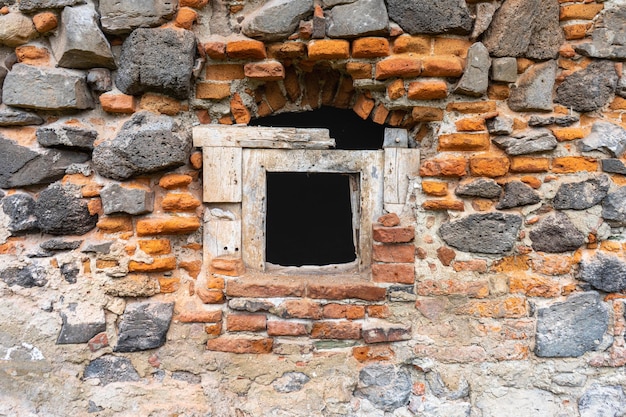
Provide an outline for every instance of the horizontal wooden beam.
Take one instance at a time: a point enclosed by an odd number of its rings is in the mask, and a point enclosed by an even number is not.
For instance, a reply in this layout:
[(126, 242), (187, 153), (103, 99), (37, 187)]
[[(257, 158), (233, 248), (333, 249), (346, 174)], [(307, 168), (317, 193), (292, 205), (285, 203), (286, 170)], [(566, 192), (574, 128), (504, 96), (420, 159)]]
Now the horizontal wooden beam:
[(193, 143), (195, 147), (231, 147), (277, 149), (327, 149), (335, 146), (335, 140), (329, 137), (329, 129), (305, 128), (292, 128), (237, 126), (210, 125), (193, 127)]

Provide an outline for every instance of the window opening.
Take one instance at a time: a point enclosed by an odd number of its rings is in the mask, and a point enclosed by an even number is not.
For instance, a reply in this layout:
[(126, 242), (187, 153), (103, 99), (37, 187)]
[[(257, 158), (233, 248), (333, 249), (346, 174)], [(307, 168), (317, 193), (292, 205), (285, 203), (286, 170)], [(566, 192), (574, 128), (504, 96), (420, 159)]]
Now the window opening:
[(351, 176), (347, 174), (279, 172), (268, 172), (267, 177), (266, 251), (266, 262), (284, 266), (323, 265), (348, 263), (356, 260), (354, 220), (352, 205)]

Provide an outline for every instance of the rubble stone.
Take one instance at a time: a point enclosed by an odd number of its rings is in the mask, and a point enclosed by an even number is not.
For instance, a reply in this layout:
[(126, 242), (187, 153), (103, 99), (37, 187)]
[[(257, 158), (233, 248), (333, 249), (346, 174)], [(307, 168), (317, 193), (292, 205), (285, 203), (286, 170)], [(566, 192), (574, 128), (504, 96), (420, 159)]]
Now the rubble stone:
[(173, 313), (174, 303), (150, 302), (128, 303), (119, 326), (118, 342), (114, 349), (117, 352), (132, 352), (151, 349), (162, 346), (165, 342), (166, 333), (169, 328)]
[(38, 219), (40, 228), (42, 232), (56, 235), (82, 235), (95, 228), (98, 218), (97, 214), (91, 215), (87, 206), (87, 202), (80, 197), (80, 189), (75, 186), (58, 183), (54, 183), (41, 192), (37, 201), (36, 206), (35, 213)]
[(6, 283), (9, 287), (16, 285), (27, 288), (36, 287), (44, 287), (48, 282), (45, 269), (37, 265), (32, 264), (24, 267), (10, 267), (1, 271), (0, 274), (0, 279)]
[(512, 87), (508, 102), (509, 106), (512, 110), (521, 112), (530, 111), (550, 111), (553, 109), (552, 92), (555, 81), (557, 66), (556, 61), (551, 60), (546, 62), (534, 65), (523, 73), (518, 79), (516, 85)]
[(406, 32), (410, 34), (468, 34), (472, 29), (473, 20), (471, 16), (468, 8), (464, 1), (452, 0), (386, 0), (389, 17), (401, 27)]
[(589, 283), (596, 289), (606, 292), (619, 292), (626, 289), (626, 262), (617, 257), (610, 254), (605, 254), (599, 250), (592, 259), (588, 260), (584, 259), (580, 264), (580, 279)]
[(496, 207), (499, 210), (512, 208), (539, 203), (541, 199), (538, 193), (536, 192), (529, 186), (520, 181), (510, 181), (505, 184), (502, 196)]
[(78, 305), (74, 303), (69, 305), (67, 309), (61, 311), (62, 327), (56, 342), (58, 344), (75, 344), (86, 343), (94, 336), (106, 330), (106, 325), (104, 311), (91, 306)]
[(97, 137), (97, 133), (95, 130), (79, 126), (69, 125), (62, 122), (57, 122), (37, 129), (36, 134), (37, 140), (40, 145), (46, 147), (63, 147), (89, 151), (93, 150), (93, 144)]
[(578, 112), (588, 112), (596, 110), (606, 105), (613, 95), (617, 86), (618, 78), (613, 63), (609, 61), (597, 61), (590, 64), (584, 69), (575, 72), (566, 78), (559, 86), (556, 91), (556, 102), (561, 104)]
[(472, 214), (462, 219), (443, 224), (439, 230), (441, 237), (448, 245), (463, 251), (468, 252), (495, 254), (500, 254), (505, 253), (512, 249), (522, 222), (522, 218), (518, 215), (499, 213), (489, 213), (487, 214)]
[(313, 0), (270, 0), (258, 9), (248, 15), (242, 23), (242, 32), (247, 36), (267, 41), (276, 41), (285, 39), (295, 31), (300, 21), (313, 13)]
[(371, 402), (376, 407), (387, 412), (391, 412), (400, 407), (408, 405), (412, 385), (410, 375), (406, 371), (396, 368), (392, 365), (387, 365), (377, 364), (367, 366), (360, 371), (359, 376), (359, 383), (354, 393), (357, 397), (364, 398)]
[(9, 47), (16, 47), (25, 44), (38, 35), (32, 20), (28, 17), (19, 13), (10, 13), (5, 15), (0, 14), (0, 45), (5, 45)]
[(555, 209), (563, 210), (568, 209), (581, 210), (589, 208), (601, 202), (607, 194), (609, 189), (610, 181), (609, 177), (605, 175), (601, 175), (596, 178), (592, 178), (585, 181), (573, 183), (565, 183), (560, 186), (553, 200), (553, 205)]
[(593, 384), (580, 398), (578, 402), (578, 409), (581, 417), (616, 417), (622, 415), (626, 412), (626, 396), (622, 387), (618, 385), (612, 386), (602, 386), (598, 384)]
[(460, 80), (455, 89), (455, 92), (471, 96), (482, 96), (487, 92), (489, 77), (489, 69), (491, 65), (491, 61), (488, 51), (482, 43), (478, 42), (473, 44), (468, 51), (466, 68)]
[[(328, 12), (326, 33), (330, 37), (345, 38), (381, 34), (388, 32), (389, 23), (386, 6), (383, 0), (359, 0), (349, 4), (336, 6)], [(358, 15), (358, 19), (354, 18)]]
[(126, 34), (137, 28), (153, 27), (161, 25), (171, 18), (176, 13), (177, 1), (159, 0), (137, 1), (127, 1), (123, 2), (112, 0), (100, 0), (99, 3), (100, 22), (104, 31), (109, 34), (120, 35)]
[(598, 121), (594, 123), (590, 134), (582, 140), (582, 150), (585, 152), (596, 150), (607, 152), (614, 157), (620, 157), (626, 150), (626, 129), (609, 122)]
[(557, 141), (554, 135), (547, 129), (533, 129), (520, 132), (510, 137), (502, 137), (494, 138), (493, 142), (500, 147), (509, 155), (522, 155), (540, 152), (549, 151), (557, 147)]
[(99, 385), (106, 385), (115, 382), (140, 381), (139, 375), (133, 366), (131, 361), (127, 358), (110, 355), (105, 355), (91, 361), (85, 368), (83, 375), (83, 379), (99, 379)]
[(123, 187), (117, 184), (111, 184), (106, 186), (101, 190), (100, 195), (102, 200), (103, 208), (105, 214), (120, 213), (125, 213), (134, 215), (147, 213), (153, 211), (154, 201), (154, 192), (138, 188), (131, 188)]
[(459, 184), (455, 190), (455, 195), (462, 197), (472, 197), (492, 199), (499, 197), (502, 192), (501, 186), (493, 179), (480, 178), (472, 181)]
[(30, 195), (23, 193), (17, 193), (8, 196), (2, 199), (0, 206), (5, 214), (10, 218), (10, 222), (8, 225), (8, 229), (12, 235), (34, 232), (38, 230), (38, 225), (37, 218), (35, 215), (35, 201)]
[(602, 216), (604, 220), (615, 225), (626, 226), (626, 186), (620, 187), (617, 191), (608, 194), (602, 202)]
[[(0, 127), (13, 126), (39, 125), (44, 123), (42, 118), (36, 114), (13, 108), (5, 106), (0, 107)], [(0, 97), (2, 94), (2, 90), (0, 87)]]
[(530, 231), (529, 235), (532, 242), (533, 250), (551, 253), (558, 253), (570, 251), (574, 251), (584, 244), (585, 238), (583, 234), (576, 228), (567, 215), (561, 212), (555, 212), (554, 214), (549, 215), (542, 219), (534, 229)]

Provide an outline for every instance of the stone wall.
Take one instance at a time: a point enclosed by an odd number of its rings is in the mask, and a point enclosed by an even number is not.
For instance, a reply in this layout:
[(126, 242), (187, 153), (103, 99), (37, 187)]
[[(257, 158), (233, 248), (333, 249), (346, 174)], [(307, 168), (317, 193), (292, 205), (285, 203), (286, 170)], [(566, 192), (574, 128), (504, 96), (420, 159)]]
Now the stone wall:
[[(619, 416), (626, 412), (625, 342), (626, 238), (626, 76), (621, 75), (626, 53), (626, 5), (625, 1), (498, 0), (190, 0), (168, 1), (0, 0), (0, 337), (0, 416), (120, 415), (163, 416)], [(212, 254), (205, 245), (212, 204), (203, 204), (202, 148), (192, 146), (193, 126), (245, 124), (266, 115), (313, 110), (322, 106), (350, 109), (365, 120), (409, 131), (409, 147), (419, 149), (420, 161), (402, 172), (409, 189), (372, 230), (373, 265), (357, 277), (317, 274), (302, 276), (252, 272), (236, 253)]]

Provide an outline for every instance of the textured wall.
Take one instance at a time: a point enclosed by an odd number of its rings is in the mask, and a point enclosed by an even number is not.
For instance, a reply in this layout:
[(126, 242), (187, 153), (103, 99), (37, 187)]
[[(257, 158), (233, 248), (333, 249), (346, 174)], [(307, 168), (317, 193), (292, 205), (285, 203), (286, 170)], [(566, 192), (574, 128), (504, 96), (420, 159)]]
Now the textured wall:
[[(183, 416), (622, 416), (626, 411), (624, 291), (626, 287), (626, 78), (621, 71), (626, 56), (626, 4), (621, 0), (583, 2), (555, 0), (387, 0), (155, 1), (0, 0), (0, 316), (0, 416), (118, 415)], [(314, 109), (322, 106), (351, 109), (361, 117), (389, 127), (408, 129), (410, 147), (419, 148), (421, 160), (405, 172), (411, 185), (397, 217), (386, 216), (373, 228), (373, 267), (365, 278), (251, 276), (238, 257), (214, 257), (203, 245), (203, 229), (213, 214), (203, 212), (202, 150), (192, 146), (192, 126), (245, 124), (261, 116)]]

